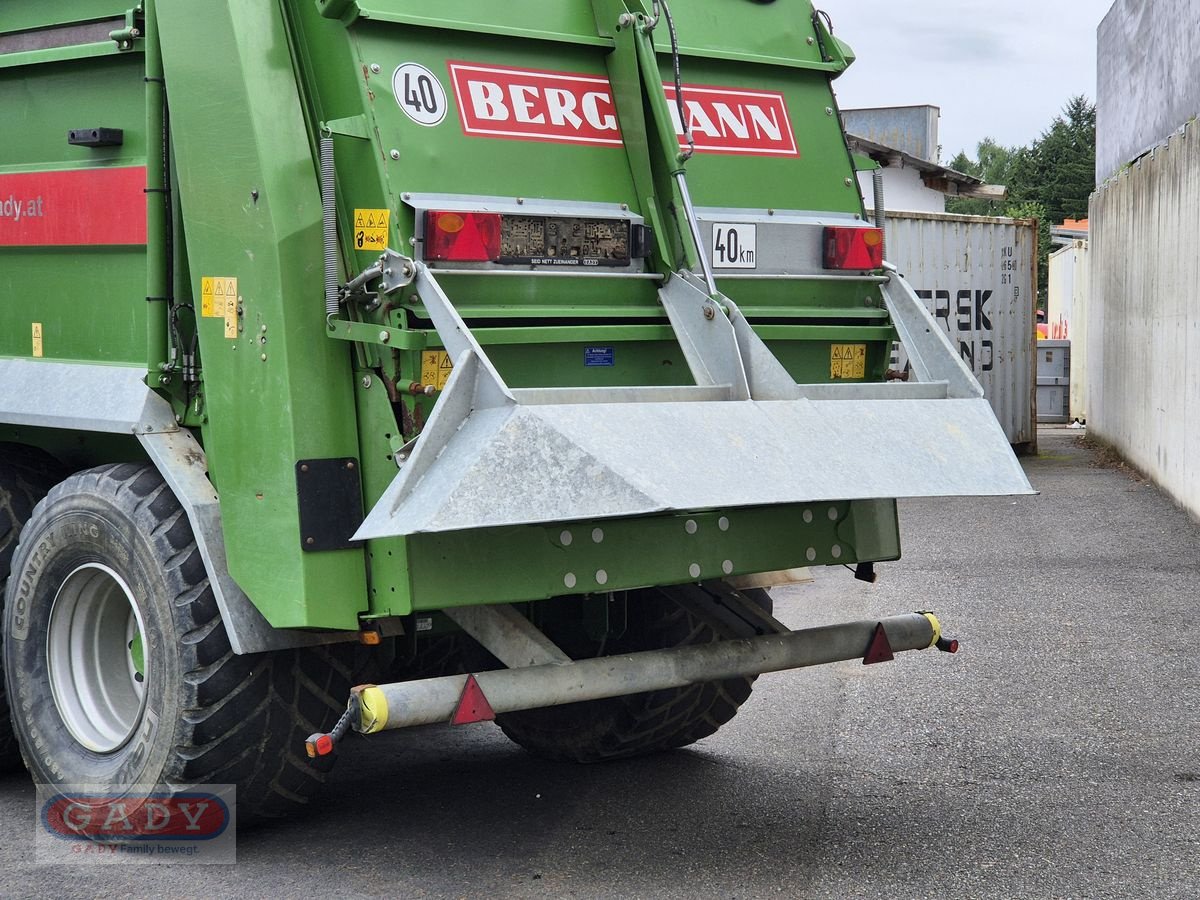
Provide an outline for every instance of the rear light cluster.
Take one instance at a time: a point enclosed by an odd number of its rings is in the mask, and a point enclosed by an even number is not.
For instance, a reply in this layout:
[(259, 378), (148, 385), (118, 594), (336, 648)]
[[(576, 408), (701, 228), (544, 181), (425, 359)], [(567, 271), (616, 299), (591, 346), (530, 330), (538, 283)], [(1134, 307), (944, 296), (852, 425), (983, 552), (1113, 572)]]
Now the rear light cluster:
[(427, 213), (425, 255), (430, 260), (475, 261), (491, 261), (499, 258), (501, 245), (501, 214), (431, 211)]
[(881, 268), (883, 263), (883, 233), (881, 229), (861, 227), (845, 227), (831, 226), (824, 229), (824, 260), (823, 264), (826, 269), (848, 270), (872, 270)]
[(425, 213), (424, 258), (431, 261), (482, 262), (547, 266), (583, 266), (622, 267), (648, 255), (651, 235), (647, 227), (627, 219), (583, 216), (555, 216), (459, 211), (431, 210)]

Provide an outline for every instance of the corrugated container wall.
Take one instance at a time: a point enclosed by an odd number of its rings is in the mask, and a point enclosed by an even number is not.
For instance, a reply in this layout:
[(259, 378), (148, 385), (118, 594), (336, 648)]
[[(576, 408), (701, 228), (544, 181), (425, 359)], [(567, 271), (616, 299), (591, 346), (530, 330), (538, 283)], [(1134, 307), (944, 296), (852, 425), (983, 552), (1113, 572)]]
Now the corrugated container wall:
[(1132, 464), (1152, 478), (1194, 514), (1200, 516), (1200, 127), (1193, 123), (1102, 186), (1092, 198), (1090, 217), (1091, 292), (1088, 310), (1088, 430), (1117, 448)]
[[(1032, 220), (897, 212), (887, 214), (887, 257), (908, 278), (980, 382), (1011, 445), (1029, 453), (1036, 449), (1035, 377), (1034, 368), (1037, 226)], [(907, 360), (901, 349), (896, 357), (896, 368), (906, 368)]]
[(1048, 336), (1050, 340), (1068, 340), (1072, 342), (1070, 361), (1070, 416), (1072, 420), (1086, 421), (1086, 362), (1087, 304), (1089, 288), (1089, 246), (1086, 240), (1076, 240), (1052, 254), (1049, 259), (1047, 316)]

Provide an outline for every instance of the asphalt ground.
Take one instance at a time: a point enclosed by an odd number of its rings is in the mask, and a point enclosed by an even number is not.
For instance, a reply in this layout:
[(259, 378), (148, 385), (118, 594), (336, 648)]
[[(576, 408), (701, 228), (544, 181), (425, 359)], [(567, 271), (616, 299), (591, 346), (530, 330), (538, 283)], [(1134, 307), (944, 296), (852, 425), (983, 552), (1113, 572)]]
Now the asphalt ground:
[(418, 729), (350, 742), (323, 798), (305, 816), (239, 835), (236, 866), (38, 866), (32, 856), (33, 790), (25, 777), (0, 778), (0, 895), (7, 897), (643, 897), (647, 898), (862, 897), (1099, 898), (1200, 897), (1200, 528), (1155, 488), (1077, 445), (1076, 431), (1043, 430), (1040, 456), (1025, 462), (1039, 497), (903, 502), (904, 560), (882, 568), (878, 585), (856, 583), (845, 569), (820, 570), (814, 584), (779, 590), (776, 614), (794, 627), (933, 608), (963, 645), (960, 654), (908, 653), (885, 665), (846, 664), (762, 677), (743, 713), (719, 733), (689, 749), (647, 759), (583, 767), (538, 761), (511, 744), (491, 725)]

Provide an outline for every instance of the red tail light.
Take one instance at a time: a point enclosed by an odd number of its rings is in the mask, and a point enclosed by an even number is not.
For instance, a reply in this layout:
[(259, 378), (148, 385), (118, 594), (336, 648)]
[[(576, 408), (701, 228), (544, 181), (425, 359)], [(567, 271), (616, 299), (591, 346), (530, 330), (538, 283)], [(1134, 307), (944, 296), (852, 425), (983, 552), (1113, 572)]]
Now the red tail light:
[(881, 268), (883, 261), (883, 234), (880, 229), (859, 227), (840, 227), (833, 226), (824, 228), (824, 267), (828, 269), (859, 270), (871, 270)]
[(439, 211), (428, 211), (426, 215), (425, 258), (431, 260), (466, 261), (491, 261), (500, 257), (501, 241), (501, 214)]

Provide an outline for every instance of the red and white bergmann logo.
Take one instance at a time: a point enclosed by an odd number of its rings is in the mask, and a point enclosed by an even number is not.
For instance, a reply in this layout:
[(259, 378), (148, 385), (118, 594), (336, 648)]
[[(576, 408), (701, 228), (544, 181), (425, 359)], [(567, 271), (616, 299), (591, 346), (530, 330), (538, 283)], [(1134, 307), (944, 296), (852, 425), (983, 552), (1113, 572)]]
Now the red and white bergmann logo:
[[(618, 146), (623, 143), (610, 84), (605, 76), (563, 73), (452, 62), (448, 63), (464, 133), (474, 136)], [(799, 155), (784, 96), (778, 92), (756, 91), (700, 85), (684, 85), (684, 109), (698, 152), (794, 157)], [(685, 142), (673, 86), (663, 86), (682, 146)]]
[(601, 76), (581, 75), (450, 62), (449, 67), (463, 128), (468, 135), (602, 145), (621, 145), (622, 141), (608, 78)]
[[(683, 106), (697, 151), (721, 153), (794, 157), (799, 155), (785, 100), (781, 93), (770, 91), (755, 91), (709, 86), (685, 84)], [(664, 89), (681, 144), (685, 144), (674, 85), (665, 85)]]

